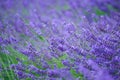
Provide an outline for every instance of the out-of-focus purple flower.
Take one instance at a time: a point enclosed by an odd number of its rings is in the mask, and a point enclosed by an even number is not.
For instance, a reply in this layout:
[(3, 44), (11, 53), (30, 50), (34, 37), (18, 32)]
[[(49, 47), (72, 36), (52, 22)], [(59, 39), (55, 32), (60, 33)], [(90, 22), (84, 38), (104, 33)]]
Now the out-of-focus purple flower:
[(17, 71), (15, 72), (20, 79), (24, 79), (28, 77), (27, 74), (21, 71)]
[(3, 42), (3, 38), (1, 36), (0, 39), (0, 44)]
[(48, 70), (48, 73), (47, 73), (49, 77), (59, 77), (60, 75), (59, 71), (57, 70)]

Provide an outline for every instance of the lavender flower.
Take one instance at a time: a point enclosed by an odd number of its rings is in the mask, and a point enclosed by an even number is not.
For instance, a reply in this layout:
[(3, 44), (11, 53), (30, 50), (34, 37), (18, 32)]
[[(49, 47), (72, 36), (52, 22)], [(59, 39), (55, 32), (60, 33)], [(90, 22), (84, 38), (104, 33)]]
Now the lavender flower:
[[(0, 5), (0, 63), (0, 79), (8, 80), (17, 79), (23, 80), (21, 79), (42, 80), (119, 80), (120, 78), (120, 38), (120, 17), (119, 1), (107, 0), (92, 0), (94, 1), (84, 0), (85, 1), (78, 0), (72, 1), (74, 0), (43, 0), (45, 1), (37, 0), (21, 0), (19, 1), (15, 0), (9, 1), (11, 0), (1, 0)], [(2, 76), (4, 73), (7, 77)]]

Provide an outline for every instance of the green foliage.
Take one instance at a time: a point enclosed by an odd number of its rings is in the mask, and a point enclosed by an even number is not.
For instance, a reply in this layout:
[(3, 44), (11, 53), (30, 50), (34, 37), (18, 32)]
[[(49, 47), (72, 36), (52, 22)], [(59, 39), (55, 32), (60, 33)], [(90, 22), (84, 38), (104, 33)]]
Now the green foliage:
[(64, 60), (69, 56), (66, 54), (64, 54), (57, 59), (61, 60)]
[(70, 6), (66, 4), (67, 5), (60, 6), (56, 6), (56, 11), (68, 10), (70, 9)]
[(58, 68), (63, 68), (64, 66), (61, 61), (61, 60), (54, 58), (51, 59), (53, 60), (48, 61), (48, 64), (53, 66), (51, 67), (54, 68), (54, 64), (56, 64)]
[(64, 66), (61, 61), (55, 58), (53, 58), (53, 62), (56, 63), (57, 67), (59, 68), (63, 68)]
[(80, 78), (80, 80), (83, 80), (83, 75), (81, 73), (77, 73), (74, 69), (71, 69), (70, 71), (72, 75), (76, 78)]
[(25, 19), (24, 18), (24, 22), (27, 26), (29, 24), (29, 20)]
[(70, 7), (69, 5), (64, 5), (63, 8), (63, 10), (67, 10), (71, 8)]
[(15, 57), (4, 53), (0, 53), (0, 62), (3, 62), (5, 67), (7, 67), (11, 64), (17, 64), (18, 62)]
[(28, 40), (29, 38), (29, 37), (22, 33), (21, 35), (20, 33), (20, 37), (23, 39)]
[(103, 11), (97, 8), (93, 9), (95, 10), (96, 15), (100, 16), (105, 15), (107, 14)]
[(4, 80), (14, 80), (14, 79), (18, 80), (13, 70), (12, 69), (8, 70), (10, 69), (4, 69), (1, 71), (1, 75), (0, 78), (2, 78)]
[(26, 80), (33, 80), (30, 78), (26, 78)]
[(9, 44), (6, 48), (10, 53), (10, 55), (16, 57), (14, 58), (18, 58), (24, 61), (28, 60), (28, 57), (21, 53), (20, 53), (11, 46)]
[[(7, 54), (0, 52), (0, 64), (2, 64), (2, 68), (3, 68), (2, 72), (0, 74), (0, 78), (3, 78), (5, 80), (12, 80), (16, 79), (17, 80), (16, 76), (12, 69), (10, 67), (11, 64), (18, 64), (18, 60), (17, 62), (16, 58), (20, 58), (18, 59), (22, 60), (23, 64), (26, 65), (33, 65), (37, 67), (37, 68), (41, 68), (41, 66), (39, 66), (34, 62), (30, 60), (28, 60), (28, 57), (14, 49), (12, 46), (9, 45), (5, 47), (7, 51), (8, 49), (9, 53), (10, 54)], [(39, 77), (39, 75), (33, 72), (32, 74), (38, 77)], [(26, 73), (30, 73), (29, 70), (26, 69), (25, 71)], [(27, 80), (32, 80), (28, 78)]]
[(99, 20), (97, 18), (93, 18), (93, 21), (97, 22)]
[(25, 16), (29, 15), (29, 13), (27, 9), (23, 8), (22, 11), (23, 15), (27, 15)]
[(6, 45), (6, 50), (10, 51), (9, 52), (9, 54), (4, 53), (0, 52), (0, 64), (2, 65), (1, 78), (3, 78), (5, 80), (12, 80), (16, 79), (17, 80), (16, 76), (13, 71), (10, 67), (11, 64), (18, 64), (18, 60), (17, 62), (16, 58), (22, 59), (20, 60), (26, 61), (27, 59), (28, 58), (24, 55), (15, 50), (12, 46), (8, 45), (7, 47)]
[(113, 5), (108, 4), (107, 6), (109, 10), (116, 11), (118, 10), (116, 9), (112, 6)]
[(45, 38), (44, 37), (39, 35), (38, 37), (41, 41), (45, 41)]
[(7, 54), (0, 52), (0, 63), (2, 66), (2, 70), (0, 76), (0, 78), (3, 78), (5, 80), (12, 80), (16, 78), (16, 80), (17, 80), (17, 79), (13, 71), (10, 67), (11, 64), (17, 64), (18, 63), (14, 56), (11, 56), (10, 54), (10, 56)]
[(49, 59), (48, 64), (52, 65), (52, 68), (54, 68), (54, 64), (56, 64), (58, 68), (61, 68), (66, 67), (62, 64), (62, 60), (65, 60), (68, 56), (69, 55), (65, 54), (63, 55), (58, 58), (52, 58), (52, 60), (50, 60)]
[(55, 58), (51, 59), (53, 60), (48, 61), (48, 64), (52, 66), (52, 68), (54, 68), (54, 64), (56, 64), (58, 68), (63, 68), (64, 66), (61, 61)]

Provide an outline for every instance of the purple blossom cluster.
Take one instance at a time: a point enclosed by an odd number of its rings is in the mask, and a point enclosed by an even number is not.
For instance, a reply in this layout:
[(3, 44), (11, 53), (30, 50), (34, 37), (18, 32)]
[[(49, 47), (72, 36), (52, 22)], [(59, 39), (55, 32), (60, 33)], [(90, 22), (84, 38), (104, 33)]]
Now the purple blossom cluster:
[(0, 80), (120, 80), (120, 5), (119, 7), (120, 2), (119, 0), (113, 1), (115, 0), (92, 0), (94, 1), (86, 0), (42, 0), (44, 1), (38, 0), (1, 0), (0, 3)]

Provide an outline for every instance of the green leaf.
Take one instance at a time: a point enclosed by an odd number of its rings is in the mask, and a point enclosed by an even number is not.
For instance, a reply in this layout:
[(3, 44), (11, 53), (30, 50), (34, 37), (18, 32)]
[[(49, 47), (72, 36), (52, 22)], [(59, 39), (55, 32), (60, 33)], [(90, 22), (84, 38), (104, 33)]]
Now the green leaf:
[(6, 48), (10, 53), (10, 55), (16, 57), (14, 58), (18, 58), (24, 61), (28, 60), (28, 57), (21, 53), (20, 53), (11, 46), (9, 44)]
[(61, 60), (54, 58), (52, 58), (52, 60), (47, 61), (50, 66), (51, 64), (53, 69), (54, 68), (54, 64), (56, 64), (58, 68), (61, 68), (66, 67), (62, 64)]
[(0, 52), (0, 56), (1, 54), (0, 58), (0, 62), (2, 66), (2, 70), (0, 76), (1, 74), (2, 78), (4, 78), (6, 80), (11, 80), (15, 79), (16, 76), (15, 75), (13, 71), (10, 67), (11, 64), (16, 64), (17, 62), (17, 60), (12, 56), (10, 56), (7, 54)]
[(91, 55), (87, 55), (86, 58), (89, 59), (91, 58)]
[(100, 16), (105, 15), (107, 14), (103, 11), (97, 8), (95, 8), (95, 11), (96, 15)]
[(67, 54), (63, 54), (63, 55), (59, 57), (59, 60), (64, 60), (69, 56)]
[(12, 69), (7, 69), (9, 70), (4, 69), (1, 71), (1, 75), (4, 80), (14, 80), (14, 79), (18, 80), (17, 77)]
[(58, 68), (63, 68), (64, 66), (61, 61), (55, 58), (53, 58), (52, 60), (55, 64), (56, 62), (56, 64)]
[(6, 67), (7, 67), (11, 64), (17, 64), (18, 62), (15, 57), (4, 53), (0, 53), (0, 62), (5, 64), (3, 65)]
[(33, 80), (30, 78), (26, 78), (26, 80)]
[(79, 76), (80, 80), (83, 80), (83, 75), (81, 73), (77, 73), (74, 69), (71, 69), (70, 71), (72, 75), (76, 78), (78, 78)]
[(56, 63), (58, 67), (59, 68), (63, 68), (64, 66), (61, 61), (57, 61)]
[(38, 37), (41, 41), (45, 41), (45, 38), (44, 37), (39, 35)]

